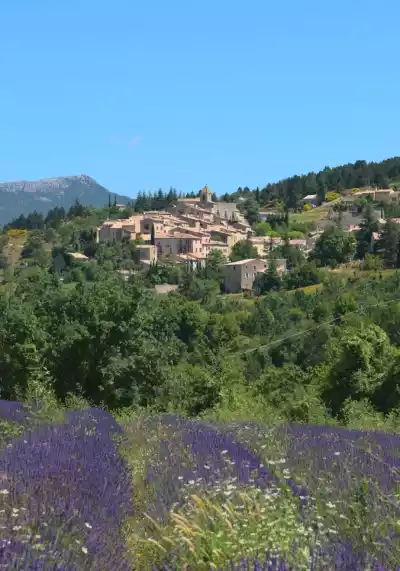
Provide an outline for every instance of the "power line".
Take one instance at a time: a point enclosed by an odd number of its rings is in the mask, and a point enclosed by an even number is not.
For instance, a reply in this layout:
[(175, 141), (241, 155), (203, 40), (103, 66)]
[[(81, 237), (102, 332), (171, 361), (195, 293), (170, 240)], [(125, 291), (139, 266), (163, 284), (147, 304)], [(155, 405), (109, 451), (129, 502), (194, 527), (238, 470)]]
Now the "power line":
[[(307, 329), (301, 331), (278, 339), (267, 344), (255, 347), (247, 350), (241, 353), (242, 355), (261, 349), (267, 349), (275, 345), (285, 341), (305, 334), (324, 325), (330, 324), (338, 320), (337, 316), (318, 324), (316, 324)], [(376, 304), (372, 304), (367, 306), (362, 306), (355, 310), (347, 313), (344, 315), (348, 315), (357, 314), (361, 310), (383, 306), (399, 301), (400, 301), (400, 298), (396, 298), (385, 302), (380, 302)]]

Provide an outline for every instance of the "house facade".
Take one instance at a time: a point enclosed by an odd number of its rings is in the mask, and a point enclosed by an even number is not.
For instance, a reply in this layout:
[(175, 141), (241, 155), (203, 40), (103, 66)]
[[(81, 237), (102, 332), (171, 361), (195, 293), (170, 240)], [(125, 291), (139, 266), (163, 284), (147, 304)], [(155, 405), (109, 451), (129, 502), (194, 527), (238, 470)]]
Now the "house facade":
[[(253, 290), (255, 280), (258, 275), (264, 273), (268, 268), (270, 260), (256, 259), (247, 259), (229, 263), (224, 265), (224, 288), (226, 293), (238, 293)], [(287, 264), (285, 259), (276, 259), (275, 262), (278, 273), (283, 274), (287, 269)]]
[(254, 281), (259, 273), (265, 272), (267, 265), (267, 260), (253, 259), (247, 259), (229, 263), (224, 265), (224, 288), (226, 293), (238, 293), (244, 291), (249, 291), (253, 289)]

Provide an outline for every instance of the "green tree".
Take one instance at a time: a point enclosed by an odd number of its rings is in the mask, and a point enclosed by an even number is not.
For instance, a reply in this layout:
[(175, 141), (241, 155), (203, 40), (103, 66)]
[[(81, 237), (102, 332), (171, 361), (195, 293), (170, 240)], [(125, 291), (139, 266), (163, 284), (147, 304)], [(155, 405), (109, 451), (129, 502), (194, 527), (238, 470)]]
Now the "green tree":
[(255, 381), (256, 393), (262, 395), (267, 403), (276, 409), (278, 415), (291, 422), (310, 422), (311, 418), (315, 415), (315, 408), (323, 409), (322, 403), (319, 397), (319, 392), (318, 388), (310, 383), (310, 375), (299, 367), (292, 364), (288, 364), (281, 367), (277, 367), (271, 366)]
[(269, 223), (265, 221), (258, 223), (254, 225), (254, 229), (257, 236), (268, 236), (272, 229)]
[(246, 259), (252, 259), (258, 257), (258, 252), (256, 248), (255, 248), (250, 240), (243, 240), (236, 243), (232, 248), (230, 258), (232, 262), (238, 261)]
[(243, 204), (244, 214), (248, 221), (252, 226), (260, 222), (259, 208), (259, 204), (257, 202), (254, 198), (248, 198)]
[(366, 254), (370, 252), (373, 232), (377, 231), (377, 225), (375, 221), (372, 205), (367, 205), (364, 211), (364, 218), (360, 225), (360, 229), (356, 235), (356, 257), (359, 259), (365, 259)]
[(189, 270), (183, 278), (179, 288), (180, 293), (187, 299), (201, 301), (208, 304), (220, 291), (220, 284), (214, 280), (206, 280), (202, 279)]
[(227, 261), (224, 255), (220, 250), (214, 249), (208, 255), (206, 260), (206, 264), (205, 268), (200, 271), (200, 275), (204, 276), (205, 278), (221, 282), (223, 278), (223, 266)]
[(361, 328), (348, 327), (337, 342), (332, 339), (329, 355), (331, 367), (327, 380), (327, 385), (324, 395), (325, 401), (335, 416), (339, 414), (346, 399), (360, 400), (364, 398), (373, 398), (374, 393), (379, 390), (384, 381), (393, 358), (393, 349), (386, 333), (376, 325), (362, 325)]
[(354, 257), (355, 251), (355, 241), (354, 236), (339, 229), (339, 228), (332, 226), (325, 231), (318, 239), (314, 250), (311, 256), (317, 263), (323, 266), (329, 266), (334, 267), (339, 264), (348, 262)]
[(285, 277), (284, 282), (286, 289), (292, 289), (304, 287), (321, 283), (322, 276), (321, 273), (322, 270), (318, 269), (314, 261), (306, 262), (295, 266)]
[(291, 246), (287, 240), (282, 246), (279, 246), (272, 251), (271, 256), (277, 259), (286, 259), (287, 263), (287, 269), (291, 270), (306, 263), (306, 258), (302, 251), (296, 246)]
[(386, 265), (391, 268), (400, 267), (400, 230), (398, 225), (390, 220), (388, 220), (381, 233), (380, 238), (377, 243), (375, 250), (383, 259)]
[(171, 371), (161, 389), (160, 395), (156, 400), (156, 406), (161, 407), (162, 410), (178, 412), (191, 416), (197, 416), (203, 412), (217, 406), (220, 402), (221, 398), (220, 389), (220, 382), (206, 369), (197, 364), (180, 363), (175, 369)]
[(276, 291), (282, 289), (282, 279), (277, 269), (277, 264), (275, 258), (270, 258), (267, 269), (264, 273), (258, 274), (254, 282), (254, 288), (255, 292), (259, 295), (263, 294), (269, 291)]

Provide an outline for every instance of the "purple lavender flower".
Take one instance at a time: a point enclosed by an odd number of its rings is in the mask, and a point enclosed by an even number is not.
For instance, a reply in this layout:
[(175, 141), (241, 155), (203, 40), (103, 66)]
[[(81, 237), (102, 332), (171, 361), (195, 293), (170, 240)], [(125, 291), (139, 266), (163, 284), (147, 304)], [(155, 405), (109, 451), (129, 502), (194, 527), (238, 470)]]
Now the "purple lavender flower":
[(37, 542), (45, 545), (48, 559), (52, 553), (57, 561), (75, 562), (77, 568), (129, 570), (129, 566), (124, 557), (124, 545), (120, 535), (121, 525), (132, 510), (131, 501), (130, 475), (124, 461), (119, 455), (113, 436), (122, 431), (110, 414), (101, 410), (89, 409), (84, 411), (68, 414), (64, 424), (45, 426), (34, 432), (27, 433), (13, 442), (0, 458), (1, 488), (4, 493), (0, 497), (4, 512), (0, 520), (9, 537), (18, 537), (29, 529), (33, 537), (38, 536)]
[(25, 420), (26, 412), (22, 404), (16, 401), (12, 401), (0, 400), (0, 422), (3, 421), (21, 423)]
[(163, 417), (163, 422), (169, 437), (161, 441), (157, 457), (153, 458), (148, 469), (147, 484), (155, 490), (155, 498), (149, 508), (150, 516), (163, 517), (173, 504), (180, 501), (180, 493), (184, 485), (190, 482), (196, 482), (205, 487), (216, 486), (227, 479), (234, 478), (238, 485), (253, 485), (263, 489), (276, 484), (276, 479), (262, 464), (257, 455), (236, 441), (231, 435), (216, 431), (210, 426), (204, 423), (181, 419), (171, 415)]

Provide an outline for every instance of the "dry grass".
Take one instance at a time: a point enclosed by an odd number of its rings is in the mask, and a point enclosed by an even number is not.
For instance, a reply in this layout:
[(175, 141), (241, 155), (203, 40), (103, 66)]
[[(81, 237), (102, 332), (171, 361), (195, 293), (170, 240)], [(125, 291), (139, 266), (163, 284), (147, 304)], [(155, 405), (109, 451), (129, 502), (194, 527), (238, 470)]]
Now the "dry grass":
[(10, 236), (8, 245), (3, 249), (8, 259), (8, 263), (9, 267), (15, 267), (20, 261), (21, 252), (25, 244), (27, 235), (21, 232), (21, 233)]
[(323, 289), (323, 284), (315, 284), (307, 286), (291, 290), (287, 290), (288, 295), (289, 294), (293, 294), (297, 292), (303, 292), (308, 295), (313, 294)]
[(317, 222), (323, 220), (327, 218), (329, 211), (332, 206), (336, 201), (331, 202), (323, 205), (319, 207), (314, 208), (308, 211), (298, 212), (292, 214), (291, 219), (296, 222), (307, 223), (313, 222)]

